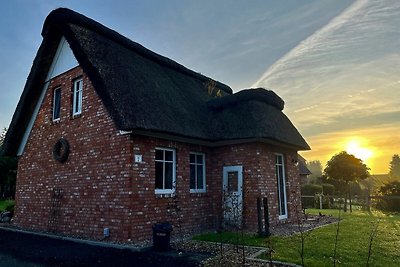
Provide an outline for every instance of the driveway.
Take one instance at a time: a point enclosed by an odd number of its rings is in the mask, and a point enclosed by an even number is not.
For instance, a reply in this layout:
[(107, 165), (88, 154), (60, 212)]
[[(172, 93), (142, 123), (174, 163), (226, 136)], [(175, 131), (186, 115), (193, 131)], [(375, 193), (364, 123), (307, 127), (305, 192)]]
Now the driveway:
[[(0, 228), (0, 257), (5, 259), (9, 256), (11, 262), (27, 262), (26, 266), (72, 266), (81, 267), (88, 266), (92, 267), (97, 266), (105, 266), (109, 267), (116, 266), (160, 266), (164, 267), (173, 266), (199, 266), (201, 261), (210, 256), (206, 254), (179, 252), (174, 250), (166, 252), (156, 252), (151, 250), (139, 252), (135, 252), (128, 248), (116, 247), (106, 247), (67, 240), (29, 233)], [(31, 263), (34, 265), (27, 264)]]

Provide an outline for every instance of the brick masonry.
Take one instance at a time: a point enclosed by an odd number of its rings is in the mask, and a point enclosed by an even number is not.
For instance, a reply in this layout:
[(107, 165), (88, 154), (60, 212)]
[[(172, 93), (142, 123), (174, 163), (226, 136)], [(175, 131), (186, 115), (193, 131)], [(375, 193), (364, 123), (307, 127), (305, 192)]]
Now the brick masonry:
[[(222, 175), (224, 166), (243, 165), (243, 217), (246, 230), (257, 231), (257, 216), (256, 201), (257, 197), (268, 197), (270, 219), (272, 224), (284, 223), (296, 219), (296, 210), (301, 210), (299, 204), (300, 184), (298, 169), (291, 160), (297, 158), (296, 151), (261, 143), (249, 143), (225, 146), (214, 148), (156, 138), (121, 133), (116, 127), (89, 80), (80, 67), (77, 67), (51, 80), (24, 151), (19, 160), (17, 182), (15, 224), (21, 228), (43, 231), (47, 231), (99, 240), (103, 238), (103, 228), (110, 228), (110, 240), (125, 242), (141, 242), (152, 238), (152, 225), (157, 222), (168, 221), (176, 225), (172, 234), (191, 233), (216, 230), (222, 220)], [(176, 149), (176, 197), (155, 194), (155, 150), (156, 146)], [(189, 193), (189, 152), (201, 152), (206, 154), (206, 183), (207, 189), (205, 193)], [(288, 207), (288, 220), (278, 220), (277, 184), (275, 174), (275, 153), (284, 154)], [(73, 81), (80, 77), (84, 78), (82, 113), (79, 117), (72, 117), (72, 93)], [(67, 139), (70, 145), (70, 156), (64, 164), (53, 159), (52, 152), (54, 144), (61, 138)], [(53, 90), (61, 86), (61, 120), (56, 123), (52, 121)], [(134, 155), (142, 155), (142, 162), (138, 163), (134, 162)], [(173, 208), (174, 203), (179, 206), (179, 211)], [(59, 190), (59, 196), (54, 194), (54, 190)]]

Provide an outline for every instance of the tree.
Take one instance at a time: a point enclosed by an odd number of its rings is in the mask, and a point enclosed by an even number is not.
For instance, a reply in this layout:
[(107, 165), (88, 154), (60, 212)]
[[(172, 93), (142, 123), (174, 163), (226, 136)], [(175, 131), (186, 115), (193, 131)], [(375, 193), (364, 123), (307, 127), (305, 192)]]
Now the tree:
[(389, 176), (392, 181), (395, 180), (400, 180), (400, 158), (398, 154), (394, 154), (390, 163), (389, 166), (390, 171), (389, 172)]
[(5, 198), (14, 198), (15, 192), (16, 179), (17, 159), (13, 157), (0, 157), (0, 199)]
[[(15, 194), (16, 175), (17, 163), (17, 159), (13, 157), (6, 157), (0, 156), (0, 198), (13, 198)], [(0, 151), (3, 144), (4, 140), (7, 130), (5, 127), (2, 132), (0, 134)]]
[[(327, 163), (327, 165), (324, 171), (328, 178), (328, 180), (332, 180), (335, 181), (335, 184), (338, 184), (337, 188), (342, 189), (345, 196), (345, 202), (349, 195), (350, 203), (350, 212), (352, 208), (351, 203), (351, 198), (350, 185), (353, 183), (357, 183), (358, 181), (366, 179), (369, 175), (369, 168), (364, 164), (362, 160), (357, 158), (353, 155), (349, 154), (345, 151), (342, 151), (331, 158)], [(344, 211), (347, 211), (347, 206), (345, 203), (344, 207)]]
[(322, 175), (322, 165), (320, 161), (319, 160), (315, 160), (313, 161), (307, 162), (307, 168), (311, 171), (309, 172), (313, 173), (308, 176), (308, 180), (312, 182), (313, 183), (315, 183), (319, 177), (320, 178)]
[(7, 128), (3, 128), (3, 129), (0, 133), (0, 150), (1, 152), (1, 148), (3, 144), (5, 137), (5, 136), (7, 132)]

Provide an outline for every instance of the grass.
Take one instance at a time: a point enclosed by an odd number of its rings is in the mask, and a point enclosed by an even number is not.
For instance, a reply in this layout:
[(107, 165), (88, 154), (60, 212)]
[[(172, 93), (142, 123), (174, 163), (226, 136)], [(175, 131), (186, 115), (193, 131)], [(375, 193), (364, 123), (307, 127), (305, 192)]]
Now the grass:
[(12, 205), (16, 202), (13, 200), (0, 200), (0, 212), (5, 211), (7, 207)]
[[(369, 262), (369, 266), (399, 266), (400, 258), (399, 250), (400, 244), (400, 214), (386, 214), (376, 211), (371, 213), (360, 211), (353, 211), (353, 213), (341, 213), (340, 232), (339, 232), (337, 252), (337, 266), (367, 266), (367, 262), (370, 239), (370, 235), (379, 220), (376, 238), (373, 239), (371, 256)], [(305, 245), (305, 254), (304, 256), (305, 266), (333, 266), (333, 260), (332, 258), (336, 233), (336, 224), (332, 224), (314, 230), (306, 234)], [(275, 260), (301, 264), (300, 251), (301, 242), (298, 234), (290, 237), (280, 237), (274, 236), (270, 237), (270, 242), (275, 252), (272, 256), (274, 261)], [(236, 233), (225, 232), (218, 234), (206, 234), (194, 237), (194, 239), (214, 242), (235, 243), (237, 239)], [(240, 237), (239, 243), (251, 246), (267, 246), (267, 239), (250, 234), (246, 234), (242, 241)], [(322, 214), (328, 214), (334, 216), (338, 216), (338, 210), (322, 210)], [(319, 210), (306, 210), (312, 214), (318, 214)], [(261, 257), (267, 258), (267, 254)]]

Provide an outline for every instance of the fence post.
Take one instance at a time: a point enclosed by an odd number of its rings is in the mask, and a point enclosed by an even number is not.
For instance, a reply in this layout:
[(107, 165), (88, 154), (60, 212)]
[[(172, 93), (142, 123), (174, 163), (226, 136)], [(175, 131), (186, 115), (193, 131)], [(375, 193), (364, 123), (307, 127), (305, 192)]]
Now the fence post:
[(270, 236), (271, 235), (270, 230), (269, 213), (268, 201), (266, 197), (263, 198), (264, 209), (264, 213), (265, 227), (265, 234), (266, 236)]
[(257, 208), (258, 224), (258, 233), (261, 237), (262, 236), (264, 235), (263, 228), (262, 218), (261, 203), (261, 197), (257, 197)]
[(320, 206), (319, 204), (321, 210), (322, 208), (323, 210), (322, 200), (323, 196), (322, 198), (322, 194), (320, 194), (319, 197), (319, 202)]
[(366, 199), (366, 203), (367, 207), (366, 207), (368, 212), (370, 212), (370, 203), (371, 201), (370, 190), (367, 189)]

